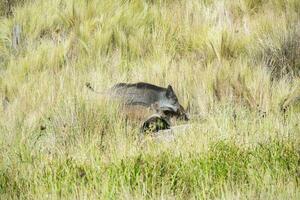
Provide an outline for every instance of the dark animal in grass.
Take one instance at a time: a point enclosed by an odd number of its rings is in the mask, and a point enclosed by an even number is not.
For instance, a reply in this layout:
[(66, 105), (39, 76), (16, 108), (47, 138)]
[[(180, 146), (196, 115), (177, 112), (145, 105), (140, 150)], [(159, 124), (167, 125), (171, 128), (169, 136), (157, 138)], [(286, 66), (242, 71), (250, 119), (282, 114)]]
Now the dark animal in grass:
[[(108, 94), (111, 98), (119, 100), (124, 104), (124, 111), (128, 114), (129, 118), (135, 117), (141, 120), (145, 120), (142, 126), (141, 130), (144, 131), (149, 130), (150, 126), (152, 127), (152, 131), (156, 131), (164, 129), (168, 129), (170, 125), (169, 119), (174, 117), (178, 119), (185, 120), (189, 120), (188, 116), (182, 105), (178, 101), (178, 99), (173, 89), (169, 84), (167, 88), (161, 87), (147, 83), (140, 82), (132, 84), (123, 83), (119, 83), (115, 85), (110, 89)], [(89, 82), (85, 85), (92, 91), (96, 92), (91, 86)], [(154, 121), (158, 125), (153, 128)], [(161, 125), (160, 127), (159, 122)]]
[(180, 119), (189, 120), (185, 110), (180, 104), (176, 95), (171, 85), (166, 88), (161, 87), (147, 83), (140, 82), (132, 84), (120, 83), (112, 87), (113, 96), (121, 99), (127, 105), (139, 105), (149, 107), (154, 104), (157, 104), (158, 109), (166, 115), (170, 117), (175, 117)]

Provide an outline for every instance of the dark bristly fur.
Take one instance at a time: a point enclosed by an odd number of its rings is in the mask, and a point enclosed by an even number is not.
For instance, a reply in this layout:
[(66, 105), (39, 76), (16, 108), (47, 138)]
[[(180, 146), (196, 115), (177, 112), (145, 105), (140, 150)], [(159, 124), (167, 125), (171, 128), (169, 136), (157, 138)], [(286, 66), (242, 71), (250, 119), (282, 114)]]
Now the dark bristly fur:
[(122, 99), (126, 105), (141, 105), (147, 107), (149, 107), (155, 104), (157, 105), (156, 107), (168, 117), (175, 117), (183, 119), (188, 120), (186, 113), (182, 106), (179, 104), (178, 99), (173, 89), (170, 85), (166, 88), (161, 87), (147, 83), (141, 82), (137, 83), (130, 84), (124, 83), (119, 83), (113, 86), (112, 89), (113, 95)]
[[(119, 83), (113, 86), (108, 93), (109, 97), (118, 99), (126, 105), (130, 107), (134, 106), (138, 106), (151, 108), (155, 110), (156, 112), (169, 118), (174, 117), (184, 120), (189, 120), (186, 112), (182, 105), (179, 104), (177, 97), (173, 89), (170, 85), (166, 88), (161, 87), (151, 84), (143, 82), (139, 82), (137, 83)], [(90, 83), (86, 83), (86, 87), (90, 89), (90, 90), (99, 94), (104, 94), (95, 90)]]

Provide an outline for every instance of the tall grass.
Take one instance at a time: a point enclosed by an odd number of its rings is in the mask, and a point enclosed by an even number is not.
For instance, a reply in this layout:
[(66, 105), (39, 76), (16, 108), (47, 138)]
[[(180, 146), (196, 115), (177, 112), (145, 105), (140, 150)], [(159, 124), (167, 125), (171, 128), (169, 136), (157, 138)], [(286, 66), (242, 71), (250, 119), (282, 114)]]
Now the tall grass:
[[(3, 105), (0, 110), (0, 199), (96, 199), (299, 199), (300, 128), (299, 57), (300, 47), (299, 42), (300, 4), (299, 0), (279, 1), (242, 0), (238, 1), (214, 0), (197, 1), (145, 0), (124, 1), (110, 0), (69, 1), (65, 0), (30, 0), (26, 1), (4, 1), (0, 3), (0, 95)], [(184, 107), (190, 105), (191, 128), (176, 135), (175, 141), (160, 141), (150, 137), (140, 138), (139, 133), (140, 122), (128, 121), (116, 104), (101, 95), (93, 94), (85, 88), (85, 82), (90, 82), (101, 92), (118, 82), (132, 82), (143, 81), (163, 86), (172, 85)], [(12, 29), (19, 24), (22, 30), (20, 44), (16, 50), (12, 46)]]

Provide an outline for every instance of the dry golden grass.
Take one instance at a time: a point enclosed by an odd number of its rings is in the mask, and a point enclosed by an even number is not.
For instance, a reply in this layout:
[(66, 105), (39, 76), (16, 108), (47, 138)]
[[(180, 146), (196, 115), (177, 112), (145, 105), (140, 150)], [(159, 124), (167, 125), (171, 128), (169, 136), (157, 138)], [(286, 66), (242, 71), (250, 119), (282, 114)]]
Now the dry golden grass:
[[(242, 0), (238, 1), (216, 0), (193, 1), (161, 0), (88, 0), (23, 0), (18, 1), (4, 1), (0, 3), (0, 97), (4, 105), (0, 109), (0, 198), (5, 199), (210, 199), (299, 199), (299, 144), (300, 133), (299, 78), (300, 64), (299, 55), (300, 0)], [(116, 103), (94, 94), (87, 90), (85, 83), (90, 82), (101, 92), (118, 82), (139, 82), (148, 82), (162, 86), (172, 85), (183, 107), (190, 106), (192, 128), (176, 136), (176, 140), (171, 142), (158, 141), (152, 138), (146, 138), (141, 142), (138, 123), (128, 123)], [(21, 41), (16, 50), (12, 46), (12, 30), (17, 24), (22, 28)], [(11, 12), (7, 12), (8, 2), (11, 6)]]

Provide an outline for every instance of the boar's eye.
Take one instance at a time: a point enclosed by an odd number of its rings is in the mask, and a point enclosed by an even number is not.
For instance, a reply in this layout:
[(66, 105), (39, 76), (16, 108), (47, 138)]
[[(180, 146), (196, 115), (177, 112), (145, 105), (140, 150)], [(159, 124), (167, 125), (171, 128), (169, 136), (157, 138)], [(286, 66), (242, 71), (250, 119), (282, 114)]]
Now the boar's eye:
[(173, 99), (172, 103), (173, 105), (177, 105), (178, 102), (177, 99)]

